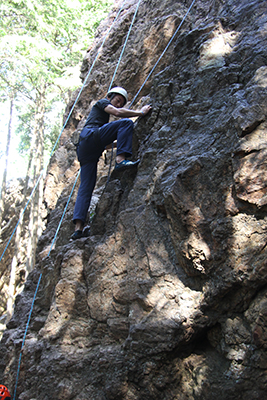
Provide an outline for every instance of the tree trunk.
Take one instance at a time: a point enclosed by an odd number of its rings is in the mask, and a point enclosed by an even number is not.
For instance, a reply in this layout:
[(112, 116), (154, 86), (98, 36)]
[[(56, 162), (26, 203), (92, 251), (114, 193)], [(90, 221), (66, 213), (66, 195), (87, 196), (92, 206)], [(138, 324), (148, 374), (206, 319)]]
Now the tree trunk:
[(40, 175), (42, 171), (43, 165), (44, 149), (43, 151), (44, 131), (45, 100), (45, 84), (39, 94), (37, 101), (37, 112), (35, 116), (35, 125), (34, 134), (36, 138), (36, 151), (34, 159), (34, 163), (33, 180), (35, 185), (39, 178), (39, 183), (34, 194), (31, 205), (29, 224), (29, 237), (27, 249), (26, 275), (33, 269), (35, 262), (35, 255), (38, 239), (41, 232), (41, 225), (40, 227), (41, 216), (40, 214), (43, 197), (43, 181), (44, 177)]
[(2, 223), (5, 204), (6, 183), (7, 175), (8, 162), (10, 145), (11, 138), (12, 124), (13, 112), (14, 100), (13, 96), (11, 97), (10, 98), (10, 107), (9, 118), (8, 129), (7, 140), (5, 156), (5, 166), (3, 174), (2, 182), (2, 186), (0, 196), (0, 232), (1, 234), (1, 229)]
[(9, 292), (7, 304), (7, 311), (6, 324), (11, 319), (13, 312), (14, 303), (16, 294), (16, 276), (17, 266), (20, 261), (23, 257), (23, 253), (24, 247), (20, 245), (23, 239), (21, 236), (23, 231), (24, 213), (23, 213), (27, 200), (27, 195), (31, 169), (34, 151), (35, 137), (32, 138), (31, 145), (30, 154), (28, 164), (23, 195), (23, 199), (22, 201), (19, 222), (16, 232), (15, 241), (14, 254), (11, 265), (11, 269), (9, 287)]
[(11, 266), (11, 271), (9, 287), (9, 296), (7, 304), (7, 323), (13, 315), (13, 309), (16, 293), (16, 276), (18, 264), (20, 263), (24, 255), (23, 253), (24, 247), (21, 245), (23, 240), (21, 236), (23, 229), (24, 215), (22, 214), (27, 201), (27, 195), (32, 166), (33, 166), (33, 182), (34, 188), (39, 178), (39, 182), (32, 197), (31, 206), (29, 217), (27, 249), (25, 268), (25, 281), (30, 271), (33, 269), (35, 261), (35, 254), (38, 238), (42, 232), (42, 230), (37, 228), (41, 226), (41, 217), (40, 213), (43, 197), (43, 173), (40, 178), (40, 173), (43, 168), (44, 148), (43, 144), (44, 140), (44, 125), (45, 103), (45, 87), (43, 91), (38, 97), (36, 102), (37, 106), (35, 117), (34, 131), (31, 143), (31, 148), (26, 177), (20, 218), (21, 219), (16, 231), (15, 244), (15, 250)]

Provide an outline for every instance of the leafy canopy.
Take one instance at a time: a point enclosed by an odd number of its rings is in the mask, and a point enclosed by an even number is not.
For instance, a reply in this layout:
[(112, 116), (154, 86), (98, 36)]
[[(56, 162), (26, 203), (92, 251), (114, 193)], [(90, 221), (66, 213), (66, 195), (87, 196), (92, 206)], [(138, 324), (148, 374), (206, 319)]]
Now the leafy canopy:
[(83, 53), (88, 47), (93, 39), (96, 28), (115, 2), (110, 0), (6, 0), (0, 4), (0, 100), (4, 101), (8, 97), (15, 98), (17, 109), (22, 110), (18, 120), (18, 130), (22, 139), (21, 150), (28, 148), (31, 136), (34, 129), (30, 116), (40, 112), (36, 109), (39, 97), (45, 96), (47, 114), (45, 118), (47, 131), (46, 135), (51, 139), (51, 131), (53, 138), (59, 125), (57, 119), (55, 128), (49, 119), (49, 112), (61, 103), (61, 109), (63, 109), (67, 92), (78, 86), (77, 81), (75, 86), (69, 78), (67, 85), (62, 83), (62, 77), (69, 76), (71, 71), (81, 63), (83, 57)]
[[(78, 64), (81, 59), (82, 53), (88, 47), (89, 43), (93, 38), (95, 30), (111, 6), (113, 2), (112, 0), (102, 0), (96, 1), (90, 0), (47, 0), (6, 0), (0, 6), (0, 38), (8, 37), (21, 39), (21, 48), (16, 50), (31, 60), (32, 45), (35, 41), (39, 42), (39, 50), (46, 48), (47, 52), (51, 52), (51, 65), (60, 70), (61, 67)], [(44, 62), (49, 61), (49, 57), (43, 59)], [(58, 61), (56, 64), (55, 57)]]

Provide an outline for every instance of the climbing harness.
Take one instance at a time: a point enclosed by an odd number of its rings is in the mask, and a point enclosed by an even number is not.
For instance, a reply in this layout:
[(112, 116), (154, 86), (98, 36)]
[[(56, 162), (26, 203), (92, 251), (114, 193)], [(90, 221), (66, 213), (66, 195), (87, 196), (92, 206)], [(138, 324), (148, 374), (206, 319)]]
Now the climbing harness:
[[(35, 301), (42, 277), (42, 273), (40, 273), (30, 310), (22, 343), (20, 352), (15, 386), (13, 400), (17, 399), (16, 398), (16, 394), (19, 376), (20, 368), (21, 364), (22, 352), (24, 346), (29, 325)], [(131, 103), (130, 108), (134, 102), (148, 80), (164, 55), (175, 37), (180, 29), (187, 16), (191, 10), (196, 0), (193, 0), (186, 14), (173, 35), (163, 52), (150, 72), (146, 79), (137, 93)], [(66, 121), (51, 153), (51, 157), (55, 150), (56, 146), (63, 131), (64, 130), (72, 112), (84, 87), (100, 52), (99, 50), (95, 59), (90, 69), (82, 87), (72, 108)], [(53, 247), (58, 233), (64, 217), (72, 195), (80, 174), (80, 170), (79, 170), (70, 195), (59, 224), (50, 248), (48, 255), (49, 256)], [(124, 3), (123, 3), (117, 15), (117, 16), (107, 34), (105, 37), (101, 47), (102, 48), (107, 36), (120, 13), (123, 7)], [(110, 178), (110, 173), (113, 154), (113, 144), (112, 147), (112, 153), (110, 166), (108, 176), (107, 182), (104, 189), (105, 190)], [(129, 31), (122, 51), (119, 59), (118, 64), (120, 63), (129, 35)], [(139, 0), (130, 28), (131, 30), (141, 0)], [(117, 71), (118, 65), (117, 66), (113, 76), (112, 81), (110, 85), (109, 92)], [(13, 235), (20, 221), (19, 221), (12, 235)], [(4, 252), (0, 259), (1, 262)], [(36, 184), (34, 190), (38, 186)], [(42, 172), (43, 173), (45, 172), (46, 168)], [(4, 251), (5, 252), (7, 247), (6, 247)], [(9, 242), (10, 244), (11, 238)]]

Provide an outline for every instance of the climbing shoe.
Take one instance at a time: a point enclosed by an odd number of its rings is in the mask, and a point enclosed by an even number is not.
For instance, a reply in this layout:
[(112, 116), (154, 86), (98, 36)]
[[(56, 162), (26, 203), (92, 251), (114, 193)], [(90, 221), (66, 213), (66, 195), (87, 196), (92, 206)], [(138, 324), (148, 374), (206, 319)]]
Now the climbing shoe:
[(140, 160), (135, 161), (135, 162), (128, 160), (123, 160), (122, 162), (118, 163), (116, 161), (115, 166), (115, 171), (122, 171), (129, 168), (132, 168), (138, 165), (140, 161)]
[(81, 230), (77, 230), (71, 235), (71, 239), (74, 240), (79, 239), (83, 237), (83, 232)]

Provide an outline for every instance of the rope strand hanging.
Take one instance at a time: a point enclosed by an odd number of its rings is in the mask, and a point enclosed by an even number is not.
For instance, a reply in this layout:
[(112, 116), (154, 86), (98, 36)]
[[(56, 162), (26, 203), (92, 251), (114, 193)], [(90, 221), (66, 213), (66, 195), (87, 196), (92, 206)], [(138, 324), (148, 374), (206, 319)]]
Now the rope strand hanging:
[[(26, 205), (16, 226), (2, 255), (1, 254), (0, 262), (3, 257), (6, 250), (11, 241), (13, 236), (30, 201), (38, 185), (42, 175), (45, 172), (48, 165), (57, 145), (62, 133), (66, 126), (68, 122), (76, 104), (84, 88), (93, 68), (103, 46), (111, 30), (119, 16), (123, 8), (124, 4), (126, 0), (124, 0), (118, 12), (116, 17), (104, 38), (99, 50), (86, 77), (86, 78), (71, 109), (63, 127), (57, 140), (51, 152), (49, 159), (46, 166), (41, 173)], [(40, 273), (31, 305), (31, 308), (29, 313), (27, 322), (20, 351), (15, 385), (14, 390), (13, 400), (16, 400), (16, 395), (17, 389), (20, 370), (22, 356), (22, 352), (25, 342), (35, 301), (39, 288), (42, 277), (42, 273)], [(71, 198), (79, 177), (80, 172), (79, 170), (75, 181), (69, 197), (63, 213), (52, 242), (48, 255), (49, 257), (53, 247), (58, 233), (64, 217)]]
[[(174, 38), (180, 29), (183, 23), (193, 6), (196, 0), (193, 0), (186, 14), (178, 27), (161, 55), (152, 69), (144, 82), (135, 96), (130, 105), (130, 108), (134, 102), (148, 80), (164, 55), (172, 42)], [(25, 343), (28, 328), (36, 297), (42, 277), (42, 273), (41, 273), (37, 284), (28, 319), (20, 353), (19, 360), (17, 375), (16, 379), (15, 390), (13, 400), (17, 399), (16, 398), (16, 392), (18, 383), (22, 354), (22, 350)], [(49, 256), (54, 244), (66, 211), (71, 197), (79, 177), (80, 172), (79, 170), (74, 184), (70, 195), (59, 224), (48, 254)], [(60, 137), (64, 129), (77, 102), (82, 90), (84, 87), (90, 73), (91, 73), (92, 67), (87, 76), (84, 84), (78, 95), (76, 101), (73, 106), (61, 132)], [(125, 45), (122, 51), (119, 61), (120, 62), (128, 39), (129, 33), (125, 42)], [(134, 21), (139, 5), (141, 0), (139, 0), (138, 4), (133, 20)], [(118, 68), (118, 64), (112, 79), (113, 82), (115, 76)], [(53, 149), (54, 150), (58, 142), (59, 137), (57, 141)], [(99, 51), (96, 57), (98, 57)], [(120, 13), (122, 8), (121, 8), (119, 12)], [(133, 21), (130, 28), (131, 29)], [(104, 40), (105, 41), (107, 34)], [(93, 64), (94, 65), (96, 58)], [(0, 260), (2, 259), (2, 255)], [(112, 84), (111, 83), (110, 88)]]
[(104, 38), (102, 43), (91, 66), (82, 86), (70, 111), (67, 118), (57, 139), (54, 145), (50, 154), (47, 162), (45, 166), (41, 172), (36, 184), (33, 189), (30, 195), (29, 199), (20, 215), (20, 217), (17, 223), (3, 252), (0, 258), (0, 262), (1, 261), (14, 235), (31, 200), (37, 188), (41, 178), (45, 173), (53, 154), (54, 154), (56, 148), (64, 130), (69, 120), (76, 105), (85, 86), (91, 73), (94, 66), (102, 49), (107, 38), (111, 30), (118, 18), (123, 8), (124, 4), (127, 0), (124, 0), (113, 22)]
[(122, 50), (116, 67), (108, 90), (109, 92), (111, 88), (117, 72), (119, 66), (125, 49), (127, 44), (128, 39), (137, 14), (141, 0), (139, 0), (139, 1), (135, 10), (135, 12), (129, 29), (128, 32), (126, 39), (124, 43), (124, 45)]
[[(42, 272), (40, 274), (33, 299), (27, 322), (20, 353), (19, 358), (15, 387), (13, 400), (15, 400), (17, 387), (18, 383), (20, 368), (22, 355), (22, 351), (24, 346), (29, 325), (35, 301), (39, 288), (42, 277)], [(64, 210), (60, 221), (53, 239), (48, 255), (49, 256), (56, 240), (56, 239), (68, 206), (76, 185), (80, 174), (80, 170), (79, 170), (66, 205)], [(110, 85), (110, 89), (114, 79), (120, 63), (128, 40), (141, 0), (139, 0), (138, 4), (135, 11), (131, 25), (129, 30), (121, 53), (118, 62), (112, 79)], [(95, 59), (88, 73), (84, 83), (71, 110), (67, 120), (69, 119), (72, 112), (75, 106), (89, 76), (100, 52), (99, 50)], [(100, 49), (102, 48), (107, 36), (111, 29), (111, 27), (105, 37)], [(122, 9), (123, 5), (122, 5), (116, 18), (113, 23), (114, 24)], [(68, 121), (66, 121), (60, 135), (61, 135)], [(54, 150), (59, 139), (59, 137), (53, 149)], [(110, 168), (109, 173), (110, 175)]]
[(178, 33), (186, 18), (190, 12), (196, 0), (193, 0), (187, 12), (170, 40), (159, 58), (148, 75), (144, 82), (141, 86), (139, 90), (133, 99), (130, 105), (130, 108), (134, 102), (143, 88), (150, 77), (153, 73), (160, 61), (163, 57), (174, 39), (177, 34)]

